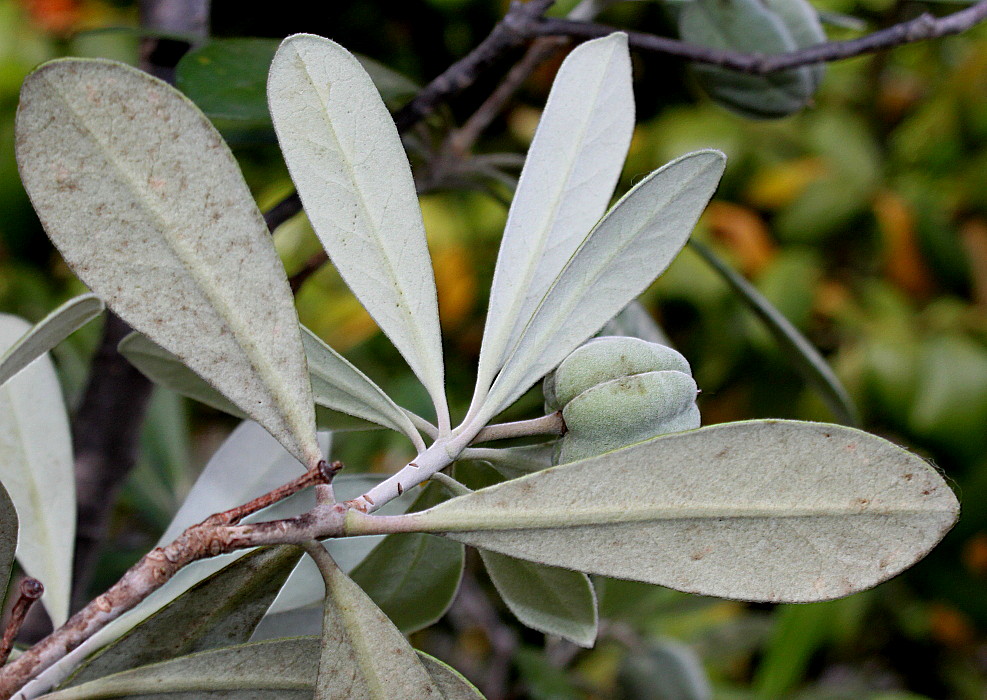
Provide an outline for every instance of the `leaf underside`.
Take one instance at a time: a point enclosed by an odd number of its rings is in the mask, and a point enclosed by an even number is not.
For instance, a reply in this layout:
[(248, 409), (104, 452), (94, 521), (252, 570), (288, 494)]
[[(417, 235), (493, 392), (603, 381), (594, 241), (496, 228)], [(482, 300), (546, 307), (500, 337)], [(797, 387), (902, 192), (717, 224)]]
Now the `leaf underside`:
[(579, 462), (556, 467), (456, 498), (425, 511), (407, 516), (409, 530), (444, 533), (464, 543), (524, 559), (585, 572), (654, 583), (692, 593), (753, 601), (806, 602), (846, 596), (892, 577), (925, 555), (955, 522), (959, 503), (939, 474), (922, 459), (876, 436), (842, 426), (791, 421), (751, 421), (721, 425), (665, 436)]
[(300, 461), (312, 467), (322, 458), (315, 439), (314, 410), (293, 300), (283, 269), (262, 218), (230, 152), (211, 123), (187, 98), (165, 83), (131, 67), (109, 61), (68, 59), (49, 62), (30, 75), (23, 85), (16, 124), (18, 162), (23, 183), (48, 234), (77, 275), (130, 325), (179, 357), (245, 413), (264, 426)]
[[(76, 519), (74, 466), (69, 424), (58, 378), (49, 356), (45, 353), (25, 367), (0, 388), (0, 479), (11, 499), (22, 523), (30, 523), (30, 536), (21, 536), (17, 544), (17, 559), (28, 575), (41, 580), (46, 589), (41, 601), (57, 626), (68, 618)], [(31, 325), (18, 317), (0, 313), (0, 352), (9, 348), (31, 329)]]
[(311, 224), (341, 276), (426, 387), (442, 421), (447, 416), (436, 290), (421, 214), (407, 158), (392, 119), (371, 80), (354, 56), (334, 42), (311, 35), (296, 35), (284, 40), (272, 63), (268, 85), (269, 106), (282, 152)]

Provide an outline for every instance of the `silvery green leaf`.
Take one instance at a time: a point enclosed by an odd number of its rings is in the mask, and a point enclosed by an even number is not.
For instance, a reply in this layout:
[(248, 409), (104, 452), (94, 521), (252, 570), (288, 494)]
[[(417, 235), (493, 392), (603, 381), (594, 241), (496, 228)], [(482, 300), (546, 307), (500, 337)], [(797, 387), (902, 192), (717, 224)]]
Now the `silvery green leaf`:
[[(125, 698), (149, 700), (191, 700), (228, 698), (235, 696), (237, 700), (312, 700), (319, 654), (319, 639), (313, 636), (246, 644), (193, 654), (161, 663), (136, 668), (42, 696), (47, 700), (93, 700), (109, 698)], [(439, 689), (444, 700), (483, 700), (483, 696), (454, 669), (422, 652), (416, 652), (421, 663)]]
[(772, 305), (754, 286), (717, 256), (707, 246), (692, 240), (692, 247), (730, 286), (744, 303), (765, 325), (778, 344), (789, 358), (796, 369), (819, 393), (825, 404), (839, 421), (851, 425), (859, 425), (860, 419), (856, 408), (843, 385), (820, 353), (779, 310)]
[(529, 151), (511, 204), (494, 275), (479, 362), (476, 400), (482, 398), (544, 296), (573, 253), (606, 210), (622, 168), (634, 126), (634, 102), (626, 34), (620, 33), (581, 44), (571, 52), (558, 71)]
[[(21, 522), (30, 524), (28, 532), (17, 541), (16, 557), (28, 575), (40, 580), (46, 586), (42, 601), (56, 626), (63, 624), (68, 616), (76, 519), (74, 469), (69, 425), (58, 379), (48, 354), (43, 354), (0, 387), (0, 479), (11, 499)], [(0, 353), (10, 347), (31, 329), (31, 324), (16, 316), (0, 314)]]
[[(464, 543), (532, 561), (601, 575), (645, 581), (693, 593), (754, 601), (805, 602), (835, 598), (868, 588), (895, 575), (925, 555), (955, 522), (958, 511), (957, 499), (938, 473), (922, 459), (874, 435), (836, 425), (789, 421), (764, 420), (725, 424), (665, 436), (582, 461), (548, 469), (449, 500), (424, 512), (401, 516), (402, 530), (444, 533)], [(373, 517), (350, 512), (347, 526), (354, 535)]]
[(67, 337), (101, 313), (104, 308), (102, 301), (92, 294), (83, 294), (66, 302), (52, 312), (14, 343), (0, 358), (0, 386), (37, 358), (50, 350)]
[(480, 549), (479, 553), (490, 577), (502, 599), (514, 615), (525, 625), (541, 632), (561, 637), (585, 648), (591, 648), (596, 640), (598, 620), (596, 595), (591, 582), (585, 574), (565, 569), (522, 560), (492, 551)]
[[(820, 43), (824, 43), (827, 39), (818, 11), (806, 0), (764, 0), (764, 6), (773, 12), (785, 26), (797, 49), (804, 49)], [(821, 83), (825, 72), (825, 63), (821, 62), (806, 67), (811, 75), (813, 92), (817, 89)]]
[(296, 35), (284, 40), (272, 63), (268, 85), (269, 106), (282, 151), (312, 226), (344, 280), (406, 360), (429, 392), (442, 424), (448, 422), (435, 285), (422, 219), (408, 162), (395, 126), (368, 74), (353, 55), (333, 41), (310, 35)]
[(377, 385), (309, 330), (304, 328), (302, 338), (308, 362), (314, 398), (317, 404), (391, 429), (406, 435), (421, 452), (425, 449), (421, 436), (405, 412), (392, 401)]
[(557, 446), (557, 441), (532, 445), (503, 448), (467, 448), (460, 454), (460, 460), (467, 461), (473, 460), (486, 462), (506, 478), (510, 479), (532, 473), (551, 466)]
[(0, 482), (0, 609), (5, 609), (5, 598), (18, 540), (18, 522), (16, 510), (4, 486)]
[(315, 692), (315, 700), (387, 700), (391, 698), (441, 698), (441, 692), (403, 635), (357, 584), (342, 572), (319, 542), (306, 546), (306, 550), (316, 561), (325, 582), (324, 618), (321, 642), (321, 654)]
[[(316, 419), (320, 428), (341, 431), (372, 429), (378, 426), (390, 428), (420, 441), (420, 436), (404, 411), (396, 406), (381, 390), (352, 365), (303, 327), (302, 332), (316, 407)], [(176, 392), (243, 419), (244, 414), (204, 380), (183, 364), (179, 358), (139, 333), (131, 333), (120, 342), (118, 349), (129, 361), (151, 380)]]
[(240, 700), (312, 700), (317, 667), (318, 641), (312, 638), (298, 638), (246, 644), (198, 653), (118, 673), (44, 695), (44, 700), (92, 700), (111, 698), (189, 700), (235, 697)]
[(650, 342), (671, 346), (671, 343), (662, 329), (655, 321), (647, 310), (639, 301), (635, 300), (630, 303), (601, 329), (600, 335), (607, 336), (612, 335), (634, 337)]
[(463, 675), (447, 664), (419, 650), (415, 650), (422, 664), (440, 690), (443, 700), (484, 700), (484, 696)]
[(543, 298), (497, 378), (476, 419), (482, 425), (510, 404), (643, 291), (671, 262), (681, 249), (715, 189), (724, 168), (724, 155), (712, 150), (691, 153), (667, 164), (640, 182), (612, 208), (585, 238)]
[(229, 646), (246, 642), (302, 554), (299, 548), (291, 545), (254, 550), (195, 586), (87, 661), (68, 681), (73, 686), (126, 670), (200, 651)]
[(242, 419), (247, 418), (244, 412), (233, 404), (207, 382), (189, 368), (175, 355), (140, 333), (131, 332), (119, 342), (118, 351), (135, 367), (150, 380), (168, 389), (216, 409)]
[(16, 124), (18, 165), (24, 185), (48, 234), (70, 266), (102, 300), (133, 327), (173, 353), (273, 435), (300, 461), (312, 468), (322, 458), (317, 445), (311, 393), (292, 295), (266, 226), (228, 148), (206, 117), (177, 90), (137, 69), (109, 61), (66, 59), (45, 63), (24, 81)]
[(388, 535), (365, 559), (350, 572), (351, 577), (383, 611), (402, 632), (410, 633), (429, 626), (445, 614), (458, 591), (465, 560), (465, 548), (458, 542), (422, 533)]
[(660, 640), (632, 650), (625, 656), (619, 672), (619, 683), (625, 697), (641, 700), (713, 700), (713, 691), (700, 660), (694, 651), (682, 643), (671, 640)]

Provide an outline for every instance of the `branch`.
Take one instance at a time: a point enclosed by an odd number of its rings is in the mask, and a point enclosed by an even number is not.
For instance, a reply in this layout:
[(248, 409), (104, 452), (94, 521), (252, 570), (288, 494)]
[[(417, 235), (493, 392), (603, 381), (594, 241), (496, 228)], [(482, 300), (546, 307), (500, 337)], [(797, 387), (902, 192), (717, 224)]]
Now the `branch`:
[(240, 525), (241, 519), (309, 486), (329, 484), (342, 465), (335, 461), (331, 466), (322, 461), (319, 468), (246, 504), (212, 516), (188, 528), (172, 543), (152, 550), (126, 572), (118, 582), (74, 615), (61, 627), (43, 639), (0, 671), (0, 698), (7, 700), (21, 687), (58, 661), (112, 621), (132, 609), (190, 563), (241, 549), (274, 544), (299, 544), (313, 539), (343, 536), (346, 507), (336, 504), (320, 504), (305, 514), (282, 520)]
[(560, 410), (556, 412), (534, 419), (507, 423), (490, 425), (482, 429), (469, 444), (475, 444), (489, 441), (546, 434), (555, 435), (563, 435), (566, 431), (566, 426)]
[(19, 596), (12, 609), (0, 643), (0, 666), (6, 663), (12, 648), (15, 639), (23, 624), (27, 614), (31, 607), (44, 594), (44, 585), (36, 579), (28, 577), (21, 581), (19, 587)]
[(925, 13), (916, 18), (856, 39), (826, 42), (794, 51), (776, 54), (746, 53), (713, 49), (651, 34), (623, 30), (599, 24), (552, 18), (538, 18), (522, 30), (531, 37), (554, 36), (588, 39), (606, 36), (616, 31), (626, 31), (630, 46), (637, 49), (666, 54), (753, 75), (765, 75), (793, 68), (844, 59), (877, 52), (903, 45), (960, 33), (987, 19), (987, 0), (982, 0), (976, 4), (941, 18)]

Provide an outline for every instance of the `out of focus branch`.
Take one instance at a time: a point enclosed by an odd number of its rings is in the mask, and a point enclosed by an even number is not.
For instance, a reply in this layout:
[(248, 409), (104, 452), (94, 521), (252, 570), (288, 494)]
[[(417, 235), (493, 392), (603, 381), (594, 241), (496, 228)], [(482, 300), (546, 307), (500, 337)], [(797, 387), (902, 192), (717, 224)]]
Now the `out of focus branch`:
[(562, 36), (581, 39), (590, 39), (606, 36), (616, 31), (626, 31), (631, 48), (666, 54), (747, 74), (764, 75), (803, 66), (840, 60), (877, 52), (904, 45), (961, 33), (987, 19), (987, 0), (941, 18), (925, 13), (916, 18), (852, 40), (826, 42), (789, 52), (774, 54), (747, 53), (719, 50), (641, 32), (628, 31), (600, 24), (552, 18), (539, 18), (523, 30), (530, 36)]

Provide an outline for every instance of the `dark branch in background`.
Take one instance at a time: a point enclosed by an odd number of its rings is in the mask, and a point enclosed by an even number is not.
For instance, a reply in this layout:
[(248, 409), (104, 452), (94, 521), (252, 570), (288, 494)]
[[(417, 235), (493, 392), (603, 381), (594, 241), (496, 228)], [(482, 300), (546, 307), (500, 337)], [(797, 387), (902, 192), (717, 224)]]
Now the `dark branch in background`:
[[(151, 390), (151, 383), (117, 352), (117, 344), (132, 329), (114, 314), (108, 313), (103, 335), (93, 360), (88, 381), (73, 422), (78, 508), (78, 517), (73, 578), (73, 610), (88, 602), (88, 586), (105, 537), (109, 516), (115, 503), (118, 490), (136, 462), (141, 425)], [(141, 27), (157, 32), (206, 37), (208, 33), (209, 0), (141, 0)], [(172, 83), (176, 62), (188, 48), (188, 44), (174, 40), (147, 38), (141, 44), (141, 68)]]
[(840, 60), (877, 52), (903, 45), (960, 33), (987, 19), (987, 0), (983, 0), (975, 5), (941, 18), (925, 13), (914, 19), (856, 39), (823, 43), (795, 51), (776, 54), (757, 54), (719, 50), (690, 44), (676, 40), (645, 33), (629, 31), (598, 24), (551, 18), (539, 18), (525, 29), (529, 36), (563, 36), (582, 39), (590, 39), (606, 36), (616, 31), (626, 31), (632, 48), (666, 54), (749, 74), (763, 75), (803, 66)]
[[(477, 47), (434, 79), (394, 116), (399, 132), (406, 132), (432, 113), (440, 104), (472, 85), (481, 74), (502, 60), (504, 56), (532, 39), (536, 40), (522, 59), (508, 74), (502, 83), (469, 120), (447, 140), (447, 153), (463, 155), (489, 125), (531, 72), (570, 39), (585, 40), (605, 36), (616, 31), (626, 31), (632, 48), (675, 56), (696, 62), (710, 64), (744, 73), (764, 75), (796, 67), (839, 60), (877, 52), (903, 45), (960, 33), (987, 19), (987, 0), (940, 18), (927, 14), (856, 39), (828, 42), (782, 54), (754, 54), (717, 50), (647, 33), (625, 30), (584, 21), (542, 17), (554, 0), (533, 0), (523, 4), (513, 1), (507, 13)], [(301, 203), (295, 193), (264, 215), (271, 230), (301, 211)]]

